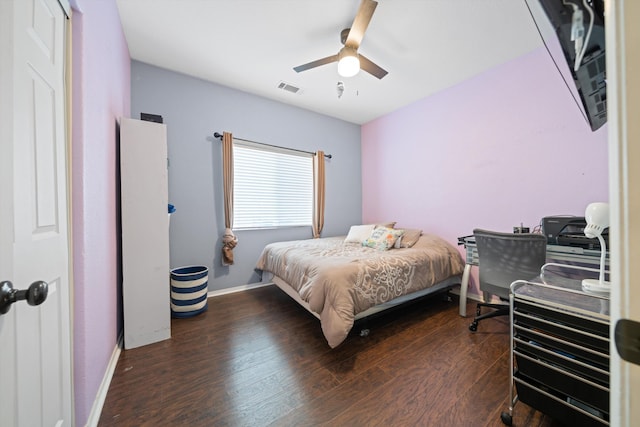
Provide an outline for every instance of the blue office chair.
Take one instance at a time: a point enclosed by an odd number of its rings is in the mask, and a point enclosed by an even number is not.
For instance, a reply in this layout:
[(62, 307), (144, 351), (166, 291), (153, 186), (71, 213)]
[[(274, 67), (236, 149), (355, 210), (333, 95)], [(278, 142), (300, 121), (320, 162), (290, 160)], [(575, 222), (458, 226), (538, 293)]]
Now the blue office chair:
[[(484, 319), (509, 314), (510, 308), (508, 301), (511, 283), (517, 280), (529, 280), (539, 276), (541, 267), (546, 263), (546, 237), (541, 234), (517, 234), (497, 232), (479, 229), (474, 229), (474, 235), (478, 251), (479, 279), (480, 289), (483, 293), (485, 302), (477, 304), (476, 316), (468, 328), (473, 332), (477, 331), (478, 322)], [(498, 303), (490, 302), (493, 296), (498, 296), (502, 302)], [(482, 307), (492, 308), (493, 310), (482, 314)]]

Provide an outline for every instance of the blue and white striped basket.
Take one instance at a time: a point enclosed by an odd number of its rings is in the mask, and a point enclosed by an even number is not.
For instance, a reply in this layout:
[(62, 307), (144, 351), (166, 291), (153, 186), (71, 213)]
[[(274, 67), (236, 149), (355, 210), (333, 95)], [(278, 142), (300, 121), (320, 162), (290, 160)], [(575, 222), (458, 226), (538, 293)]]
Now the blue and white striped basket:
[(197, 315), (207, 310), (208, 306), (207, 298), (208, 286), (208, 268), (203, 266), (188, 266), (174, 269), (170, 271), (171, 293), (171, 315), (175, 318), (185, 318)]

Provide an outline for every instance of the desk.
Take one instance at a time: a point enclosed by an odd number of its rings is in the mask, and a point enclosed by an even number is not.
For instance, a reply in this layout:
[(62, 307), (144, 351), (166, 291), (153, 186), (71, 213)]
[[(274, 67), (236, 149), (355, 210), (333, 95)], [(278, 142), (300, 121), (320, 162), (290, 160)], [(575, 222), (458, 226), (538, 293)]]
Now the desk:
[[(593, 268), (599, 268), (600, 264), (600, 251), (568, 246), (555, 245), (547, 244), (547, 262), (551, 262), (581, 266)], [(458, 237), (458, 245), (464, 245), (466, 252), (466, 263), (461, 281), (459, 308), (459, 315), (466, 318), (466, 304), (468, 288), (468, 284), (471, 267), (478, 265), (478, 255), (474, 235)], [(608, 267), (609, 257), (607, 253), (606, 264)]]

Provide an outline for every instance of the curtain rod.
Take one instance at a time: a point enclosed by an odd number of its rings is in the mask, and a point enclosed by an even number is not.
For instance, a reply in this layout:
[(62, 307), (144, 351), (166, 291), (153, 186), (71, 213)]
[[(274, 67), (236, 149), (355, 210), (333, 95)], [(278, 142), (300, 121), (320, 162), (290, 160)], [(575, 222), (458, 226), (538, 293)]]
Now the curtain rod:
[[(284, 149), (299, 152), (308, 154), (313, 155), (317, 154), (315, 153), (303, 150), (296, 149), (284, 147), (279, 146), (265, 143), (258, 142), (244, 139), (235, 137), (232, 138), (251, 143), (263, 145), (271, 147)], [(214, 135), (215, 138), (222, 140), (223, 135), (218, 132), (215, 132)], [(331, 159), (332, 158), (332, 154), (325, 154), (324, 157), (327, 158)]]

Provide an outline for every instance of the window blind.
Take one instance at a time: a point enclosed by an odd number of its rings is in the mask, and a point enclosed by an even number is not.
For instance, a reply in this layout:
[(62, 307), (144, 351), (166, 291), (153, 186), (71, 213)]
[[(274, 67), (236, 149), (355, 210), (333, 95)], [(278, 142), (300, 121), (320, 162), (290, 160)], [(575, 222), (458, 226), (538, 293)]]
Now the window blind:
[(234, 141), (234, 212), (233, 229), (239, 229), (311, 226), (313, 202), (313, 167), (311, 155), (282, 149), (243, 142)]

